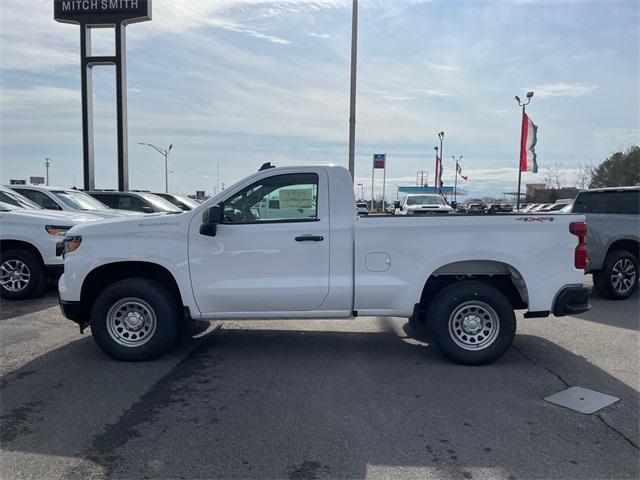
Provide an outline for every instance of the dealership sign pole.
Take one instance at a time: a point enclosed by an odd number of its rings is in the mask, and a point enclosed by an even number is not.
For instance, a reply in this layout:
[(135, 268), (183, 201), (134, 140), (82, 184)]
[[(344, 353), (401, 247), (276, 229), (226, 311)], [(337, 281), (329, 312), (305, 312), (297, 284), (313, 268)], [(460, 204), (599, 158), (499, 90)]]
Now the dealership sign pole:
[[(375, 169), (384, 169), (384, 177), (386, 181), (386, 154), (373, 154), (372, 177), (372, 190), (371, 211), (373, 211), (375, 203), (374, 194), (374, 181)], [(384, 181), (383, 184), (383, 196), (382, 205), (384, 210)]]
[[(94, 190), (95, 184), (93, 117), (92, 92), (92, 67), (102, 65), (114, 65), (116, 70), (118, 178), (118, 191), (128, 190), (127, 96), (126, 77), (126, 28), (128, 24), (151, 20), (151, 0), (54, 0), (54, 19), (59, 22), (80, 25), (81, 76), (82, 102), (83, 162), (84, 190)], [(92, 28), (113, 28), (115, 33), (115, 56), (93, 56), (91, 52), (91, 32)]]

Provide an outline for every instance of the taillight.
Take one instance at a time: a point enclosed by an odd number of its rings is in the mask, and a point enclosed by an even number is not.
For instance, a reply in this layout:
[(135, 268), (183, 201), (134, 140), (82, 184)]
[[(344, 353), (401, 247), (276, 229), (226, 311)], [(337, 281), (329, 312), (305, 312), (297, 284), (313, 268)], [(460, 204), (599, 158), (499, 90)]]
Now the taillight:
[(584, 222), (572, 222), (569, 228), (570, 233), (578, 237), (578, 244), (575, 249), (574, 264), (576, 269), (586, 269), (587, 265), (587, 248), (586, 244), (587, 226)]

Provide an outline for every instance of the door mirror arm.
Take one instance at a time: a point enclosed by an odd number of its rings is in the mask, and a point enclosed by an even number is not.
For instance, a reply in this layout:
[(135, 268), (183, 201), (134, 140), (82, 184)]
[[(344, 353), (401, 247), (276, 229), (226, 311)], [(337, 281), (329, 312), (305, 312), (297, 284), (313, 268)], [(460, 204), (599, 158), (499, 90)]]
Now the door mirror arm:
[(221, 203), (204, 210), (202, 214), (202, 223), (199, 230), (199, 233), (206, 236), (216, 236), (217, 230), (217, 225), (222, 222), (224, 209)]

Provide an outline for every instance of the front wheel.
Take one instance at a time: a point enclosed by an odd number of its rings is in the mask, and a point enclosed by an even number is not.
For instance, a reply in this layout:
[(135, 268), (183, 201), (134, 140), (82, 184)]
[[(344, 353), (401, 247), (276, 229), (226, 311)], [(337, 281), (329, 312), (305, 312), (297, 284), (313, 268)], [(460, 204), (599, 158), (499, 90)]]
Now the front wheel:
[(4, 298), (15, 300), (22, 300), (38, 296), (42, 293), (46, 285), (46, 274), (41, 260), (31, 251), (18, 249), (12, 249), (2, 253), (0, 260), (0, 295)]
[(438, 293), (429, 306), (427, 326), (430, 336), (439, 350), (450, 359), (457, 363), (468, 365), (482, 365), (490, 363), (501, 357), (511, 347), (516, 329), (516, 320), (513, 308), (508, 299), (495, 287), (479, 281), (461, 281), (444, 288)]
[(134, 361), (148, 360), (159, 356), (167, 350), (176, 339), (180, 312), (179, 303), (171, 292), (152, 280), (136, 278), (119, 281), (108, 287), (98, 296), (92, 309), (90, 321), (93, 337), (102, 350), (117, 360)]

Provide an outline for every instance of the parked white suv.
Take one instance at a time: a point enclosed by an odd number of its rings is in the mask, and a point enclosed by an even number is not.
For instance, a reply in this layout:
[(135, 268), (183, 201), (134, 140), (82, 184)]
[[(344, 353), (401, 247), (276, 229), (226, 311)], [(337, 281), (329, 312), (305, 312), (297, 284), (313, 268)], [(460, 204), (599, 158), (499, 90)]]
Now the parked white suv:
[(10, 186), (10, 188), (34, 202), (44, 209), (89, 213), (104, 218), (113, 218), (125, 215), (134, 215), (137, 213), (126, 210), (119, 210), (113, 209), (84, 192), (79, 190), (45, 186), (26, 185)]
[(62, 257), (56, 255), (56, 245), (71, 227), (88, 221), (101, 220), (97, 216), (72, 212), (53, 211), (42, 209), (17, 193), (0, 186), (0, 294), (3, 298), (14, 299), (24, 299), (39, 295), (43, 291), (47, 280), (55, 281), (61, 274), (63, 269)]

